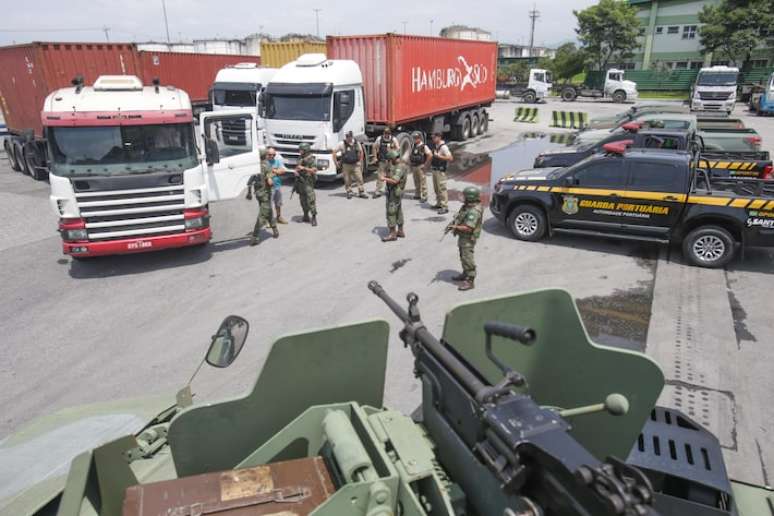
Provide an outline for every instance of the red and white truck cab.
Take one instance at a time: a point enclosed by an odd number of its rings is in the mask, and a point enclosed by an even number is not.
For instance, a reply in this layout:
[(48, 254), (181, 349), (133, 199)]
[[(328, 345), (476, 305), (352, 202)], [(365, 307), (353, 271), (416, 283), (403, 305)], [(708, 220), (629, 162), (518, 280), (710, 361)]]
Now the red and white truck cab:
[[(83, 86), (82, 81), (74, 80), (73, 86), (55, 91), (46, 98), (41, 116), (47, 142), (47, 157), (51, 188), (50, 201), (59, 221), (64, 253), (75, 258), (147, 251), (204, 244), (212, 238), (208, 207), (210, 202), (234, 198), (244, 190), (249, 176), (255, 172), (259, 159), (254, 109), (201, 114), (199, 124), (195, 124), (189, 96), (183, 90), (157, 84), (145, 87), (136, 76), (100, 76), (92, 86)], [(220, 125), (239, 120), (253, 129), (244, 146), (221, 149), (214, 137)]]

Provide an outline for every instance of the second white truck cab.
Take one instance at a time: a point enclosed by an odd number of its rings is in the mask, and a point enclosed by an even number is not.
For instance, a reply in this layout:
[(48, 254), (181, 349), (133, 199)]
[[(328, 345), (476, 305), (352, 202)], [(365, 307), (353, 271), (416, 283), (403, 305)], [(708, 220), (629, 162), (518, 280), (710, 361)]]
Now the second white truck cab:
[(626, 95), (626, 100), (631, 101), (637, 100), (638, 96), (637, 84), (634, 81), (624, 80), (624, 71), (619, 69), (609, 69), (606, 74), (604, 88), (605, 97), (615, 98), (617, 92), (623, 91)]
[[(255, 109), (202, 113), (198, 127), (194, 122), (191, 102), (186, 92), (170, 86), (144, 86), (137, 76), (100, 76), (91, 87), (74, 80), (74, 86), (53, 91), (45, 100), (41, 115), (46, 139), (51, 205), (58, 219), (64, 253), (79, 258), (206, 244), (212, 236), (209, 221), (209, 203), (239, 196), (259, 163)], [(212, 137), (221, 124), (241, 122), (249, 129), (246, 144), (237, 148), (222, 146)]]
[(579, 97), (606, 98), (610, 99), (614, 102), (620, 103), (637, 101), (638, 95), (637, 84), (632, 81), (624, 79), (624, 71), (619, 69), (611, 68), (603, 75), (596, 73), (592, 75), (593, 79), (586, 83), (580, 86), (568, 84), (561, 87), (561, 98), (565, 101), (572, 101)]
[[(550, 71), (543, 69), (530, 69), (528, 83), (525, 88), (519, 93), (523, 101), (529, 103), (533, 103), (546, 98), (550, 94), (552, 86), (552, 76)], [(518, 95), (518, 93), (514, 93), (512, 88), (511, 95)]]
[[(277, 68), (262, 68), (253, 63), (240, 63), (224, 68), (218, 71), (211, 89), (212, 111), (230, 111), (242, 109), (255, 109), (257, 114), (261, 110), (260, 106), (261, 92), (277, 72)], [(245, 145), (247, 136), (246, 128), (238, 122), (236, 127), (223, 123), (223, 132), (217, 135), (218, 140), (227, 145)], [(262, 118), (257, 117), (257, 127), (259, 131), (259, 140), (263, 140), (261, 132), (264, 128)]]
[(691, 111), (724, 111), (730, 114), (733, 110), (736, 101), (737, 85), (739, 73), (739, 69), (735, 67), (719, 66), (714, 66), (702, 69), (698, 73), (696, 80), (691, 89), (690, 102)]
[(299, 158), (299, 144), (309, 143), (317, 160), (318, 178), (324, 180), (339, 177), (333, 154), (334, 149), (348, 131), (352, 131), (358, 140), (365, 136), (365, 117), (362, 73), (356, 62), (349, 60), (328, 60), (324, 54), (304, 54), (296, 60), (281, 67), (266, 88), (263, 97), (263, 115), (265, 119), (266, 143), (279, 151), (289, 167), (295, 167)]

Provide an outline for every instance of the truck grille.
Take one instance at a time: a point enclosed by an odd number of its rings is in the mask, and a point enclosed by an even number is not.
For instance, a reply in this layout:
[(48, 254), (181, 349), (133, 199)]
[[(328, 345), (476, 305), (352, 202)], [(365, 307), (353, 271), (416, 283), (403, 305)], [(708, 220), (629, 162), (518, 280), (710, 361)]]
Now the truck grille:
[(222, 135), (224, 143), (232, 145), (238, 145), (242, 146), (246, 145), (247, 123), (249, 121), (240, 119), (238, 120), (225, 120), (221, 122)]
[(178, 233), (185, 230), (184, 219), (185, 196), (183, 185), (168, 186), (118, 191), (76, 192), (76, 200), (85, 223), (89, 240), (109, 240)]
[(730, 92), (704, 92), (700, 91), (699, 94), (701, 100), (723, 101), (727, 100), (730, 96)]
[(314, 143), (315, 138), (314, 135), (296, 135), (272, 133), (272, 137), (274, 141), (274, 146), (276, 149), (282, 156), (285, 161), (286, 166), (290, 167), (294, 167), (298, 162), (300, 154), (298, 149), (300, 144), (304, 142), (311, 144)]

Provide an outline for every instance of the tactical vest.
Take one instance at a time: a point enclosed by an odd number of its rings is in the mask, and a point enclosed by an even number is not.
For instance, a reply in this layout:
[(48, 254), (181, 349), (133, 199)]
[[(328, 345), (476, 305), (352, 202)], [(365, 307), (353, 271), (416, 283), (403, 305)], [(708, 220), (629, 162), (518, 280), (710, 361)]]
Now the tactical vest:
[(425, 153), (425, 144), (423, 143), (413, 145), (409, 159), (412, 165), (417, 166), (423, 164), (426, 158)]
[(344, 141), (344, 151), (342, 154), (342, 159), (343, 163), (350, 164), (355, 164), (359, 162), (359, 153), (358, 149), (359, 143), (355, 142), (351, 145)]
[[(447, 170), (447, 166), (448, 162), (439, 158), (434, 155), (431, 162), (431, 168), (437, 170), (445, 172)], [(440, 150), (444, 145), (443, 143), (436, 147), (434, 143), (433, 150)]]
[(390, 149), (390, 146), (394, 141), (392, 137), (388, 140), (383, 137), (381, 137), (378, 153), (379, 160), (387, 160), (387, 153)]

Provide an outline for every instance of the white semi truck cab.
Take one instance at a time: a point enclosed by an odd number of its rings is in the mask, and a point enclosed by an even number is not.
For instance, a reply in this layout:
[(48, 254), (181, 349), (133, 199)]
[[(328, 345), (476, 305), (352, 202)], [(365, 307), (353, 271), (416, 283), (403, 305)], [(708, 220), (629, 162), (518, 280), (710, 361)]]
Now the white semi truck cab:
[(563, 101), (573, 101), (578, 97), (607, 98), (617, 103), (637, 101), (638, 95), (637, 85), (634, 81), (624, 80), (624, 70), (610, 68), (604, 75), (604, 82), (600, 74), (593, 74), (594, 81), (578, 86), (570, 84), (562, 86), (560, 94)]
[[(261, 110), (260, 106), (261, 92), (277, 72), (277, 68), (262, 68), (254, 63), (240, 63), (219, 70), (211, 89), (211, 100), (213, 111), (230, 111), (241, 109), (256, 109), (256, 114)], [(247, 128), (240, 124), (236, 127), (232, 127), (228, 124), (223, 124), (223, 134), (217, 135), (222, 143), (229, 145), (245, 145), (247, 134)], [(262, 119), (258, 117), (257, 122), (259, 132), (259, 140), (262, 136), (260, 132), (264, 129)]]
[[(238, 197), (259, 162), (255, 109), (201, 114), (199, 126), (195, 125), (189, 96), (182, 90), (157, 84), (145, 87), (137, 76), (100, 76), (91, 87), (75, 80), (74, 86), (55, 91), (46, 98), (41, 116), (47, 145), (51, 205), (58, 219), (64, 253), (78, 258), (102, 255), (138, 252), (203, 244), (210, 241), (209, 202)], [(249, 140), (241, 147), (226, 147), (218, 144), (214, 135), (226, 124), (241, 121), (251, 128)]]
[(706, 68), (702, 68), (698, 74), (696, 80), (691, 89), (690, 102), (691, 111), (724, 111), (730, 114), (734, 109), (736, 98), (739, 69), (734, 67), (720, 66), (713, 66)]
[(318, 178), (324, 180), (336, 179), (338, 173), (333, 155), (334, 149), (348, 131), (352, 131), (356, 138), (361, 139), (365, 136), (365, 108), (363, 93), (363, 78), (359, 66), (352, 60), (328, 60), (324, 54), (304, 54), (296, 60), (285, 65), (279, 70), (265, 89), (262, 102), (267, 144), (276, 148), (284, 158), (287, 166), (295, 167), (299, 158), (298, 148), (301, 143), (309, 143), (317, 162)]
[(521, 97), (524, 102), (529, 103), (535, 103), (549, 96), (552, 86), (552, 76), (550, 71), (543, 69), (530, 69), (529, 76), (527, 84), (517, 84), (510, 87), (509, 90), (511, 95), (517, 97)]

